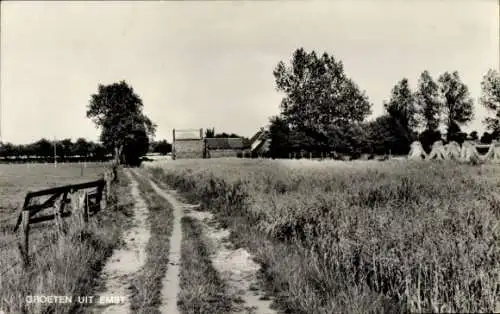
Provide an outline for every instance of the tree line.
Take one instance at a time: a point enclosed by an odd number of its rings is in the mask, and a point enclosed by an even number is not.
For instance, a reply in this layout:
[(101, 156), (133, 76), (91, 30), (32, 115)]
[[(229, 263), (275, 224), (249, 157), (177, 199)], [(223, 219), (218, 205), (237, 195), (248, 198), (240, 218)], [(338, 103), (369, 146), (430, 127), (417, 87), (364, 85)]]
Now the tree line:
[[(388, 98), (384, 103), (384, 114), (371, 121), (366, 119), (371, 113), (372, 104), (363, 90), (345, 73), (343, 63), (327, 53), (318, 56), (315, 51), (307, 52), (302, 48), (295, 50), (289, 65), (280, 60), (273, 72), (277, 91), (284, 94), (280, 107), (280, 114), (271, 118), (269, 128), (271, 140), (269, 155), (276, 158), (286, 158), (292, 153), (306, 153), (315, 156), (337, 154), (348, 155), (355, 158), (363, 154), (407, 154), (413, 141), (419, 140), (428, 152), (436, 140), (463, 142), (467, 139), (480, 140), (476, 131), (466, 135), (461, 129), (474, 118), (474, 101), (470, 96), (468, 87), (462, 81), (458, 71), (442, 73), (435, 79), (427, 69), (420, 74), (416, 90), (411, 89), (408, 78), (403, 78), (394, 85)], [(481, 84), (482, 94), (479, 102), (490, 114), (483, 122), (487, 130), (480, 139), (484, 144), (500, 138), (500, 77), (497, 71), (491, 70), (486, 73)], [(443, 135), (439, 128), (446, 130)]]
[(10, 161), (32, 161), (53, 162), (55, 157), (58, 161), (106, 161), (112, 158), (116, 164), (125, 163), (132, 166), (139, 165), (144, 155), (151, 151), (167, 154), (171, 149), (171, 145), (164, 140), (157, 142), (152, 141), (157, 126), (143, 113), (143, 101), (125, 81), (107, 85), (98, 84), (97, 93), (91, 95), (87, 107), (86, 116), (93, 121), (100, 130), (100, 144), (80, 138), (73, 143), (70, 138), (58, 141), (50, 141), (44, 138), (34, 143), (23, 145), (16, 145), (9, 143), (0, 143), (0, 158)]
[(109, 159), (109, 151), (102, 144), (89, 141), (83, 138), (79, 138), (74, 142), (70, 139), (66, 139), (55, 141), (50, 141), (43, 138), (35, 142), (23, 145), (19, 145), (8, 143), (3, 143), (0, 147), (0, 158), (9, 160), (41, 162), (53, 162), (55, 155), (59, 162), (72, 161), (105, 161)]
[[(79, 138), (74, 142), (70, 139), (51, 141), (43, 138), (35, 142), (28, 144), (24, 144), (18, 145), (10, 143), (2, 143), (0, 146), (0, 158), (9, 161), (50, 162), (54, 162), (54, 156), (56, 156), (58, 162), (87, 161), (107, 161), (111, 159), (113, 151), (102, 144), (89, 141), (84, 138)], [(173, 146), (165, 140), (149, 142), (149, 152), (153, 153), (157, 153), (165, 155), (171, 152)]]
[[(372, 104), (363, 90), (345, 73), (343, 63), (327, 53), (318, 56), (315, 51), (306, 52), (302, 47), (295, 51), (289, 65), (280, 60), (273, 72), (277, 91), (284, 94), (278, 115), (270, 118), (270, 143), (269, 157), (286, 158), (292, 154), (307, 154), (315, 157), (342, 154), (356, 158), (364, 154), (407, 154), (413, 141), (419, 140), (427, 151), (436, 140), (463, 142), (467, 138), (474, 140), (479, 138), (477, 131), (466, 135), (461, 129), (474, 118), (474, 101), (470, 96), (468, 88), (462, 81), (458, 72), (444, 72), (435, 79), (428, 70), (419, 75), (416, 91), (411, 89), (408, 78), (403, 78), (394, 85), (388, 98), (384, 103), (384, 114), (371, 121), (366, 120), (371, 113)], [(108, 160), (111, 155), (115, 163), (136, 166), (140, 164), (143, 156), (149, 152), (168, 154), (173, 148), (166, 140), (153, 142), (157, 126), (143, 113), (143, 101), (125, 81), (107, 85), (99, 84), (96, 93), (91, 95), (87, 108), (86, 115), (100, 130), (99, 144), (80, 138), (74, 143), (69, 139), (53, 142), (43, 139), (29, 145), (15, 145), (8, 143), (0, 144), (0, 158), (30, 159), (47, 161), (54, 160), (54, 143), (57, 158), (61, 160)], [(489, 70), (481, 81), (482, 93), (479, 103), (490, 113), (483, 122), (487, 130), (480, 139), (484, 144), (500, 138), (500, 76), (497, 71)], [(216, 134), (214, 129), (207, 128), (205, 137), (240, 137), (235, 134), (221, 133)], [(249, 140), (243, 139), (247, 146)], [(445, 134), (440, 133), (444, 127)]]

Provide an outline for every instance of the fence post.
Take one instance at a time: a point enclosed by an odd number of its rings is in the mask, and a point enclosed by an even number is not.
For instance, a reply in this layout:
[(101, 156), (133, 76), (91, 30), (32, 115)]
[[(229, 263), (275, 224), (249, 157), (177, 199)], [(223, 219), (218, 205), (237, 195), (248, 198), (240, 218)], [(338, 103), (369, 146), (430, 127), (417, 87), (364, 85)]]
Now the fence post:
[(87, 224), (89, 219), (88, 212), (86, 204), (87, 193), (83, 191), (79, 191), (74, 197), (74, 213), (71, 214), (75, 216), (75, 220), (79, 221), (79, 223), (85, 225)]
[(110, 175), (111, 175), (109, 171), (106, 171), (105, 174), (106, 186), (106, 190), (105, 194), (106, 201), (110, 201), (109, 200), (111, 189), (111, 180)]
[(71, 190), (70, 192), (71, 206), (72, 210), (71, 211), (71, 220), (77, 224), (77, 225), (81, 225), (80, 208), (80, 204), (78, 196), (78, 192), (74, 190)]
[(88, 208), (88, 197), (87, 192), (84, 192), (82, 198), (80, 198), (80, 208), (81, 212), (80, 215), (82, 215), (83, 220), (85, 224), (87, 224), (89, 219)]
[(21, 220), (22, 236), (19, 245), (20, 254), (23, 261), (23, 265), (25, 269), (30, 265), (29, 256), (29, 210), (24, 209), (22, 213), (22, 222)]
[(117, 167), (119, 167), (115, 164), (114, 164), (112, 169), (113, 173), (113, 182), (117, 182), (118, 180), (118, 171)]
[(108, 181), (105, 174), (104, 179), (105, 181), (101, 189), (100, 190), (100, 205), (101, 209), (106, 209), (107, 205), (108, 191)]
[(100, 185), (98, 186), (97, 190), (96, 201), (96, 205), (99, 207), (98, 210), (99, 211), (103, 209), (104, 209), (106, 204), (103, 204), (103, 199), (104, 199), (103, 195), (103, 191), (105, 186), (105, 181)]
[(54, 219), (56, 230), (58, 237), (58, 238), (63, 234), (65, 233), (62, 218), (62, 213), (64, 208), (65, 202), (65, 198), (66, 194), (65, 192), (63, 196), (62, 194), (59, 200), (55, 202), (55, 208)]

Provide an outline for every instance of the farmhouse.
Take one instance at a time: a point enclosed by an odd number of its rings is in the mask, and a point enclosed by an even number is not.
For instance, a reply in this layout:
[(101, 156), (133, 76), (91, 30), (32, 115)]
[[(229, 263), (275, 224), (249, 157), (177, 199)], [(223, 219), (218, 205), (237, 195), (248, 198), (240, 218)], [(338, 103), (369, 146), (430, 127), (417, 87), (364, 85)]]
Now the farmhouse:
[(204, 150), (205, 150), (203, 138), (203, 129), (176, 130), (174, 128), (173, 134), (172, 159), (183, 159), (204, 158)]
[(269, 131), (262, 127), (249, 141), (242, 138), (203, 138), (203, 129), (199, 129), (173, 130), (173, 136), (172, 155), (173, 159), (207, 158), (230, 157), (246, 156), (250, 153), (254, 156), (264, 156), (268, 153), (270, 142)]
[(205, 138), (205, 158), (230, 157), (237, 157), (238, 155), (242, 156), (245, 151), (245, 144), (243, 138)]

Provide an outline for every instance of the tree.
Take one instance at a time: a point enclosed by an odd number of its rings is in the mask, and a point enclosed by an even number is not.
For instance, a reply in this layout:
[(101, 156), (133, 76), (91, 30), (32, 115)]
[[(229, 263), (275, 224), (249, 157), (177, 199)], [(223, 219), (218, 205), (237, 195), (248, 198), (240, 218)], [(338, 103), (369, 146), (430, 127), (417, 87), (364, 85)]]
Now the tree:
[(487, 125), (488, 130), (492, 131), (494, 138), (500, 138), (500, 73), (494, 70), (489, 70), (485, 76), (483, 77), (483, 81), (481, 82), (482, 92), (480, 102), (492, 115), (484, 119), (483, 123)]
[(92, 156), (92, 160), (104, 160), (106, 159), (106, 155), (109, 151), (105, 146), (99, 143), (90, 142), (89, 145), (89, 156), (90, 154)]
[(371, 106), (365, 93), (360, 91), (357, 85), (345, 75), (342, 62), (337, 61), (326, 53), (319, 58), (314, 51), (308, 53), (302, 47), (294, 52), (290, 65), (286, 66), (284, 62), (280, 61), (273, 72), (277, 90), (285, 94), (281, 104), (281, 114), (292, 130), (306, 133), (314, 139), (326, 135), (332, 127), (346, 127), (355, 122), (362, 122), (371, 111)]
[(269, 135), (270, 139), (269, 154), (272, 158), (287, 158), (291, 150), (290, 139), (290, 130), (288, 125), (284, 119), (278, 116), (270, 118)]
[(420, 76), (417, 91), (415, 97), (417, 107), (418, 117), (420, 121), (424, 126), (426, 130), (433, 131), (437, 130), (439, 126), (442, 103), (440, 99), (439, 88), (438, 84), (433, 79), (429, 72), (426, 69)]
[(33, 145), (35, 148), (36, 153), (37, 151), (37, 156), (44, 157), (49, 157), (53, 156), (54, 150), (53, 143), (50, 142), (44, 138), (42, 138), (42, 139), (34, 143)]
[[(119, 164), (125, 160), (123, 150), (126, 144), (131, 145), (139, 145), (139, 143), (131, 144), (136, 140), (144, 140), (155, 133), (156, 126), (143, 112), (143, 103), (141, 99), (125, 81), (108, 85), (98, 85), (98, 94), (93, 94), (89, 103), (87, 113), (87, 117), (93, 120), (97, 127), (101, 129), (101, 133), (100, 140), (105, 146), (113, 149), (114, 155), (115, 163)], [(146, 132), (146, 137), (142, 137), (142, 132)]]
[(153, 150), (154, 153), (159, 153), (163, 155), (165, 155), (171, 152), (172, 150), (172, 145), (170, 144), (165, 140), (162, 140), (156, 143), (155, 144)]
[[(387, 113), (366, 124), (363, 129), (366, 139), (363, 146), (365, 146), (364, 153), (375, 154), (386, 154), (390, 152), (396, 155), (400, 155), (407, 154), (409, 150), (409, 141), (404, 132), (401, 132), (400, 127), (394, 118)], [(411, 138), (416, 137), (413, 133), (410, 134)]]
[(480, 140), (481, 143), (484, 144), (491, 144), (493, 140), (493, 138), (492, 134), (488, 132), (484, 132)]
[(13, 146), (14, 146), (13, 144), (9, 143), (2, 143), (1, 147), (0, 148), (0, 156), (5, 158), (11, 156), (14, 150)]
[(461, 144), (466, 140), (467, 136), (467, 135), (464, 131), (463, 133), (459, 124), (453, 121), (449, 127), (448, 126), (447, 135), (447, 141), (449, 142), (453, 141), (457, 142)]
[(341, 127), (335, 128), (337, 132), (329, 133), (334, 135), (330, 137), (330, 147), (336, 147), (335, 151), (349, 155), (352, 159), (356, 159), (360, 157), (363, 153), (369, 153), (368, 149), (368, 141), (369, 139), (368, 134), (364, 128), (364, 125), (360, 122), (355, 122), (346, 127)]
[(58, 143), (57, 150), (57, 154), (60, 156), (66, 157), (71, 155), (73, 149), (73, 145), (74, 145), (71, 139), (64, 139)]
[(145, 128), (137, 128), (131, 132), (124, 143), (123, 150), (124, 161), (127, 165), (134, 166), (139, 166), (141, 162), (141, 157), (148, 153), (149, 147), (149, 140), (148, 135)]
[(389, 101), (384, 103), (384, 106), (391, 120), (390, 122), (393, 126), (394, 130), (391, 135), (392, 141), (391, 148), (394, 152), (403, 153), (409, 151), (410, 143), (416, 138), (415, 129), (418, 125), (417, 118), (417, 109), (415, 103), (415, 98), (409, 86), (408, 79), (404, 78), (393, 87), (391, 97)]
[(389, 144), (389, 140), (393, 133), (392, 122), (392, 118), (387, 114), (378, 117), (373, 121), (366, 123), (365, 128), (368, 137), (367, 144), (368, 153), (380, 155), (381, 154), (386, 154), (391, 148)]
[(460, 131), (460, 126), (464, 125), (473, 119), (473, 101), (469, 94), (468, 88), (461, 80), (457, 71), (451, 73), (447, 72), (439, 77), (440, 89), (444, 99), (444, 115), (447, 128), (447, 140), (450, 141), (454, 139)]
[(433, 130), (425, 129), (420, 135), (419, 133), (418, 139), (421, 143), (424, 150), (428, 153), (430, 153), (432, 146), (434, 142), (442, 140), (442, 135), (440, 131), (436, 129), (437, 130)]
[(211, 138), (215, 137), (215, 129), (213, 128), (209, 129), (211, 128), (207, 128), (205, 131), (205, 137), (207, 138)]
[(23, 154), (29, 157), (36, 156), (36, 152), (33, 144), (26, 144), (28, 145), (23, 145)]
[(234, 133), (229, 134), (225, 132), (221, 133), (218, 133), (213, 135), (214, 138), (240, 138), (242, 137)]
[(82, 157), (87, 157), (89, 154), (91, 143), (87, 142), (87, 140), (83, 138), (78, 138), (73, 146), (73, 150), (72, 153), (74, 155), (78, 155)]
[(477, 141), (479, 138), (478, 133), (477, 131), (473, 131), (469, 134), (468, 138), (469, 136), (470, 140), (475, 141)]

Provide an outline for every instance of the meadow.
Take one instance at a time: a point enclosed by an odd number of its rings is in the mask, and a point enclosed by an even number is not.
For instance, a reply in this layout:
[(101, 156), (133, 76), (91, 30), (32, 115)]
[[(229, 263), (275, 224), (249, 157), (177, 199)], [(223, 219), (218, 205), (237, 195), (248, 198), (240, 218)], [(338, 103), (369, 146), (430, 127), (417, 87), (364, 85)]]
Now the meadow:
[(69, 230), (65, 237), (57, 237), (55, 225), (50, 221), (32, 225), (30, 233), (30, 267), (23, 269), (18, 248), (19, 236), (12, 231), (16, 221), (16, 212), (21, 205), (27, 192), (59, 186), (97, 180), (109, 165), (105, 163), (88, 163), (83, 167), (78, 163), (70, 164), (59, 164), (55, 168), (53, 164), (0, 164), (0, 309), (8, 313), (76, 313), (84, 311), (82, 306), (77, 304), (56, 304), (26, 303), (25, 297), (29, 295), (62, 295), (67, 296), (90, 295), (97, 284), (96, 279), (103, 264), (114, 248), (118, 246), (121, 233), (126, 224), (133, 201), (130, 196), (127, 178), (120, 172), (118, 185), (113, 184), (110, 192), (111, 198), (106, 209), (99, 213), (99, 219), (92, 218), (87, 226), (76, 224), (72, 217), (65, 220)]
[(88, 163), (84, 164), (74, 163), (69, 163), (57, 164), (56, 168), (53, 164), (44, 164), (34, 163), (32, 164), (0, 164), (0, 191), (1, 195), (0, 204), (0, 223), (8, 218), (12, 217), (17, 209), (22, 203), (27, 192), (64, 185), (90, 181), (99, 179), (108, 163)]
[(263, 266), (262, 280), (276, 296), (280, 307), (290, 313), (329, 313), (333, 312), (356, 313), (417, 312), (490, 312), (500, 310), (500, 252), (498, 243), (500, 236), (500, 165), (473, 166), (443, 161), (424, 162), (394, 161), (335, 162), (223, 159), (209, 160), (182, 160), (159, 162), (147, 165), (155, 180), (164, 182), (183, 192), (188, 197), (214, 213), (223, 224), (230, 228), (233, 242), (250, 250)]

